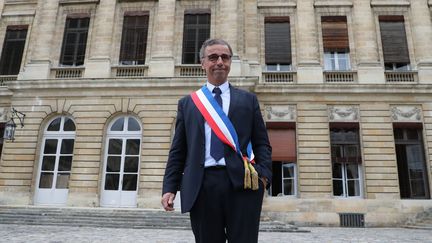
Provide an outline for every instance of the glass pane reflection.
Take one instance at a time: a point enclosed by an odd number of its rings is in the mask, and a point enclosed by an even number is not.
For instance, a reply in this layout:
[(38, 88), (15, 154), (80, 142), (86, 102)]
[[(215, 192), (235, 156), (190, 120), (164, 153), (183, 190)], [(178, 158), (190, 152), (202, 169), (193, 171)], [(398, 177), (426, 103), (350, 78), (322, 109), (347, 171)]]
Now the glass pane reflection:
[(69, 173), (60, 173), (58, 174), (57, 175), (56, 188), (59, 189), (68, 189), (69, 185), (69, 181), (70, 175)]
[(121, 154), (122, 146), (122, 139), (110, 139), (109, 142), (108, 154)]
[(138, 172), (138, 157), (126, 157), (125, 159), (124, 172)]
[(43, 156), (42, 165), (42, 170), (45, 171), (53, 171), (55, 167), (55, 158), (57, 157), (53, 156)]
[(140, 140), (138, 139), (128, 139), (126, 145), (126, 154), (129, 155), (137, 155), (139, 154), (139, 150)]
[(58, 140), (56, 139), (46, 139), (45, 141), (44, 154), (56, 154), (57, 150), (57, 146)]
[(111, 131), (123, 131), (124, 127), (124, 119), (123, 117), (118, 119), (114, 122), (114, 123), (111, 128)]
[(39, 188), (50, 188), (52, 187), (53, 179), (53, 173), (42, 172), (40, 178), (39, 184)]
[(105, 190), (118, 190), (119, 184), (119, 174), (106, 174), (105, 183)]
[(76, 130), (74, 122), (70, 119), (69, 118), (65, 118), (64, 129), (62, 130), (67, 131), (74, 131)]
[(128, 131), (140, 131), (141, 129), (138, 123), (134, 118), (130, 117), (128, 120)]
[(59, 118), (57, 118), (50, 123), (47, 129), (47, 131), (58, 131), (60, 130), (61, 118), (60, 116)]
[(59, 153), (64, 154), (73, 154), (74, 143), (74, 139), (64, 139), (63, 138), (61, 148), (61, 152)]
[(137, 175), (135, 174), (127, 174), (123, 176), (123, 181), (122, 190), (125, 191), (135, 191), (137, 187)]

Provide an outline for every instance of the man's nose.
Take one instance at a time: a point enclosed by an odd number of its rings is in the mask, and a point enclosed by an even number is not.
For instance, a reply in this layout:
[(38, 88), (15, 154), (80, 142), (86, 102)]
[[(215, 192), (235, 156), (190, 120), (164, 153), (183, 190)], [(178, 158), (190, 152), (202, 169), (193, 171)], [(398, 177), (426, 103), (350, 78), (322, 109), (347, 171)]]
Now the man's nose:
[(222, 56), (218, 56), (217, 60), (217, 64), (219, 65), (222, 65), (223, 63)]

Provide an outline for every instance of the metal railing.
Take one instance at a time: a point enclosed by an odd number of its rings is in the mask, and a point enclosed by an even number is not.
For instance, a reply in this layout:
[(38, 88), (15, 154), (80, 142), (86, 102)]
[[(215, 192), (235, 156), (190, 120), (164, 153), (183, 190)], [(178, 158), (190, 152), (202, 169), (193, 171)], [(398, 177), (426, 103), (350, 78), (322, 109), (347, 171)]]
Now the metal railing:
[(350, 71), (325, 71), (324, 74), (324, 79), (326, 83), (351, 83), (356, 82), (356, 72)]
[(294, 83), (296, 80), (296, 72), (262, 72), (262, 79), (264, 83)]
[(116, 66), (112, 67), (112, 75), (115, 77), (143, 77), (148, 75), (148, 66), (138, 65), (124, 65), (122, 66)]
[(51, 77), (58, 79), (63, 78), (67, 79), (68, 78), (81, 78), (85, 69), (84, 67), (59, 67), (57, 68), (52, 68), (51, 71)]
[(393, 83), (414, 83), (418, 82), (418, 78), (417, 73), (416, 71), (385, 71), (385, 74), (386, 82)]
[(202, 69), (201, 65), (197, 65), (191, 64), (193, 65), (188, 64), (184, 64), (182, 65), (176, 66), (175, 71), (176, 75), (179, 76), (186, 77), (190, 77), (197, 76), (202, 77), (206, 76), (206, 74), (205, 70)]

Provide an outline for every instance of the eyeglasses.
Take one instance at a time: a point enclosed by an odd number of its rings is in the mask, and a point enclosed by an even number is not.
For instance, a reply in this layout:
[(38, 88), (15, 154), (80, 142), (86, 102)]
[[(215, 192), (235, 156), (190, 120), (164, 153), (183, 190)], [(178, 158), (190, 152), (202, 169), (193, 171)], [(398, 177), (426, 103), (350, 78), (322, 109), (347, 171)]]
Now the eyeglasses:
[(213, 62), (217, 62), (219, 59), (220, 58), (221, 58), (223, 62), (227, 62), (231, 59), (231, 55), (223, 54), (222, 55), (212, 54), (213, 55), (208, 55), (207, 57), (209, 61)]

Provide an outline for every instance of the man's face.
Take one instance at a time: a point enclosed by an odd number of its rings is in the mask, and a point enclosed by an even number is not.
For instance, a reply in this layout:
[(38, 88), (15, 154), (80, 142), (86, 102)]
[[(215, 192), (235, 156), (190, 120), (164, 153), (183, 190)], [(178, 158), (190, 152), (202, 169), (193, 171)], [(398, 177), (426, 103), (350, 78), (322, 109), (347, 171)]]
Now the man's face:
[(207, 78), (210, 83), (216, 86), (223, 84), (227, 79), (228, 73), (230, 72), (231, 58), (231, 54), (228, 47), (225, 45), (216, 44), (216, 45), (207, 46), (204, 52), (204, 58), (201, 60), (202, 68), (206, 70)]

